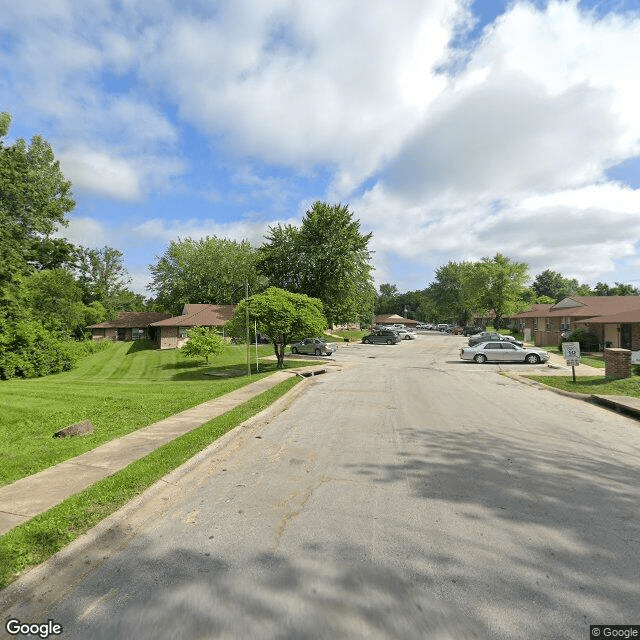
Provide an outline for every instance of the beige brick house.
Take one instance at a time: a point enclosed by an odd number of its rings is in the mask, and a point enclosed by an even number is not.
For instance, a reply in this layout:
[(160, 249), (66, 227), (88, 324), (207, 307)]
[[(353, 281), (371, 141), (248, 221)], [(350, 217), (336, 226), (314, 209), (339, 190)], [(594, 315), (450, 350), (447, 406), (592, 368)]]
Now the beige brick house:
[(152, 323), (151, 327), (155, 330), (155, 343), (161, 349), (180, 348), (188, 338), (187, 333), (190, 328), (201, 326), (222, 329), (234, 314), (237, 305), (188, 304), (184, 306), (183, 313), (179, 316), (171, 317)]
[(113, 340), (135, 340), (149, 337), (153, 338), (149, 333), (149, 325), (154, 322), (160, 321), (169, 318), (169, 314), (154, 312), (130, 312), (124, 311), (119, 313), (116, 319), (90, 325), (87, 328), (91, 330), (93, 340), (100, 340), (104, 339)]
[(640, 350), (640, 296), (570, 296), (555, 304), (536, 304), (526, 311), (511, 316), (512, 320), (524, 323), (524, 327), (531, 330), (532, 339), (537, 346), (559, 345), (561, 341), (561, 333), (583, 327), (597, 336), (600, 349), (604, 346)]

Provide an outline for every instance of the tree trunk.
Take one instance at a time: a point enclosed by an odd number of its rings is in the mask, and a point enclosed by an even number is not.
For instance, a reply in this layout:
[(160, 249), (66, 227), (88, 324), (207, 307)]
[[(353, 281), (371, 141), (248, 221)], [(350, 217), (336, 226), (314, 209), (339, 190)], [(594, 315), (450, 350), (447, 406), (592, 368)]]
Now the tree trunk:
[(284, 360), (285, 344), (279, 344), (281, 345), (277, 345), (276, 349), (277, 361), (277, 369), (283, 369), (284, 367)]

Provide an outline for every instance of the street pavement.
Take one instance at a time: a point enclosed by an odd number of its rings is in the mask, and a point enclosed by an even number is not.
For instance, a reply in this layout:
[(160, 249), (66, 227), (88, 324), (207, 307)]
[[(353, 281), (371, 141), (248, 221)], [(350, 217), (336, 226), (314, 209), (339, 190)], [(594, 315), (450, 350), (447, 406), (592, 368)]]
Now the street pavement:
[[(427, 334), (395, 346), (352, 344), (338, 351), (332, 372), (313, 378), (306, 390), (279, 415), (258, 419), (229, 435), (42, 566), (35, 569), (0, 594), (0, 610), (25, 622), (53, 621), (64, 627), (64, 640), (79, 638), (589, 638), (589, 624), (639, 624), (640, 582), (640, 428), (636, 421), (597, 406), (498, 375), (500, 367), (459, 361), (457, 337)], [(546, 372), (548, 367), (515, 365), (516, 373)]]

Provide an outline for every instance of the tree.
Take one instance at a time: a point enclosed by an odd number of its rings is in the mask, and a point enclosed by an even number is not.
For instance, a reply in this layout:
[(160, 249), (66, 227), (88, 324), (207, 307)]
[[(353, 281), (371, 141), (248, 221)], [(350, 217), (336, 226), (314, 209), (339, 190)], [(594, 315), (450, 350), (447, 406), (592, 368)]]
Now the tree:
[(171, 241), (168, 248), (162, 256), (156, 256), (157, 262), (149, 267), (153, 277), (149, 288), (156, 293), (155, 303), (170, 313), (179, 314), (186, 303), (234, 304), (240, 301), (245, 293), (245, 285), (247, 281), (251, 291), (259, 291), (264, 284), (255, 267), (256, 257), (248, 241), (244, 240), (240, 242), (208, 236), (199, 240), (188, 238), (184, 240)]
[(69, 245), (63, 241), (52, 240), (50, 236), (58, 227), (68, 224), (64, 216), (74, 208), (75, 203), (71, 196), (71, 183), (64, 178), (50, 145), (39, 136), (33, 136), (29, 145), (21, 137), (12, 145), (6, 146), (4, 140), (9, 130), (10, 116), (3, 112), (0, 116), (0, 289), (14, 278), (16, 274), (30, 272), (36, 266), (41, 265), (46, 255), (62, 251), (63, 255), (54, 259), (55, 266), (62, 264), (68, 256), (64, 255)]
[(209, 356), (216, 355), (222, 352), (226, 344), (221, 335), (211, 328), (198, 326), (193, 328), (188, 331), (188, 340), (180, 349), (181, 354), (187, 357), (194, 358), (204, 358), (208, 364)]
[(284, 348), (292, 339), (322, 335), (328, 326), (323, 311), (322, 301), (300, 294), (292, 293), (276, 287), (270, 287), (265, 292), (251, 296), (247, 301), (242, 301), (237, 307), (233, 316), (226, 326), (228, 333), (233, 336), (240, 337), (244, 336), (246, 331), (246, 307), (248, 303), (250, 319), (256, 322), (258, 333), (268, 336), (274, 347), (278, 368), (284, 368)]
[(304, 294), (322, 300), (325, 315), (331, 324), (343, 323), (372, 318), (376, 292), (371, 275), (373, 268), (370, 262), (371, 255), (367, 246), (373, 234), (361, 234), (359, 220), (354, 220), (346, 205), (331, 205), (318, 201), (306, 213), (300, 228), (279, 225), (271, 228), (264, 244), (259, 249), (258, 268), (268, 279), (270, 285), (296, 293)]
[(62, 339), (75, 338), (82, 338), (87, 324), (92, 324), (86, 320), (95, 316), (82, 302), (82, 290), (70, 272), (64, 269), (52, 269), (34, 272), (22, 280), (21, 290), (25, 306), (29, 308), (31, 316), (39, 321), (43, 327)]
[(612, 286), (601, 282), (599, 282), (594, 286), (593, 291), (594, 295), (599, 296), (627, 296), (631, 295), (635, 296), (640, 295), (640, 291), (630, 284), (625, 284), (617, 282)]
[(396, 284), (384, 283), (379, 286), (379, 293), (376, 299), (374, 310), (375, 314), (389, 314), (397, 312), (398, 304), (398, 298), (399, 294)]
[(521, 305), (525, 289), (524, 285), (528, 277), (528, 267), (526, 263), (512, 261), (509, 257), (498, 253), (492, 258), (484, 257), (473, 271), (473, 285), (478, 293), (478, 310), (488, 312), (493, 311), (495, 327), (499, 327), (502, 317), (518, 311)]
[(112, 297), (124, 290), (126, 285), (131, 281), (123, 262), (123, 253), (117, 249), (106, 246), (99, 249), (92, 249), (79, 246), (75, 252), (75, 266), (79, 282), (83, 289), (85, 302), (99, 301), (104, 304)]
[(423, 305), (422, 313), (426, 313), (427, 318), (434, 317), (443, 320), (453, 320), (462, 325), (466, 325), (479, 304), (480, 294), (478, 282), (479, 278), (479, 264), (467, 261), (459, 262), (451, 261), (445, 265), (439, 267), (435, 272), (436, 278), (426, 290), (427, 297), (430, 301), (429, 306)]

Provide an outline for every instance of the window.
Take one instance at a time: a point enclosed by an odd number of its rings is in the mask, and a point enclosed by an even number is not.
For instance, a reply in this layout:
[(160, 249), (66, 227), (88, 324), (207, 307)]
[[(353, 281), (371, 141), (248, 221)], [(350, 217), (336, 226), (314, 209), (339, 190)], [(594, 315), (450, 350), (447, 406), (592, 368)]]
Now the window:
[(188, 327), (179, 327), (179, 333), (178, 331), (179, 338), (187, 338), (188, 336)]
[(506, 342), (502, 342), (504, 343), (501, 343), (501, 348), (505, 350), (514, 350), (516, 349), (515, 345)]
[(569, 326), (570, 318), (568, 317), (562, 317), (561, 319), (560, 330), (563, 331), (569, 330)]
[(545, 320), (546, 331), (550, 331), (551, 329), (551, 324), (550, 319), (548, 316)]
[(487, 343), (485, 347), (486, 350), (493, 349), (501, 349), (501, 344), (499, 343)]
[(538, 330), (538, 318), (534, 318), (533, 323), (533, 330), (536, 331)]
[(140, 328), (132, 328), (131, 333), (132, 331), (132, 339), (134, 340), (138, 340), (143, 338), (144, 336), (144, 329)]

